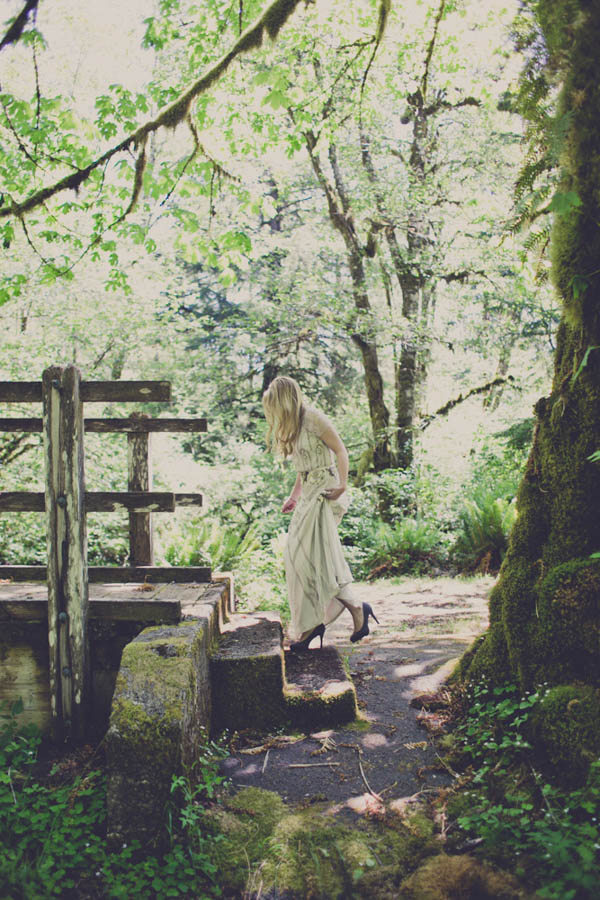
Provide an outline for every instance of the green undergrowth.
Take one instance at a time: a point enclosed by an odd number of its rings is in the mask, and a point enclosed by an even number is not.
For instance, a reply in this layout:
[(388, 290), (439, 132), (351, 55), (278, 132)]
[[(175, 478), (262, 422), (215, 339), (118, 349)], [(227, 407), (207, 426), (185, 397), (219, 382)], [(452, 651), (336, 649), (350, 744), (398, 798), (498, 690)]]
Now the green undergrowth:
[(106, 788), (104, 775), (100, 769), (91, 767), (92, 759), (82, 765), (81, 755), (65, 756), (47, 771), (38, 759), (42, 736), (35, 726), (19, 726), (17, 718), (22, 709), (22, 703), (0, 709), (0, 893), (2, 900), (39, 900), (54, 897), (81, 900), (108, 898), (118, 900), (177, 897), (209, 898), (220, 896), (212, 846), (219, 840), (218, 835), (207, 835), (201, 824), (204, 806), (223, 779), (217, 772), (221, 753), (211, 744), (200, 753), (195, 786), (182, 776), (173, 778), (163, 851), (141, 847), (136, 840), (113, 849), (106, 845)]
[(449, 848), (457, 849), (476, 842), (477, 854), (499, 866), (509, 868), (540, 897), (549, 900), (590, 900), (597, 897), (600, 881), (600, 758), (590, 761), (585, 774), (580, 773), (573, 784), (574, 772), (553, 768), (550, 760), (534, 749), (539, 721), (545, 706), (552, 703), (555, 690), (544, 685), (523, 694), (513, 684), (491, 687), (483, 680), (469, 688), (465, 699), (466, 712), (453, 734), (442, 740), (448, 744), (450, 764), (462, 772), (457, 788), (446, 800), (445, 812), (451, 821)]

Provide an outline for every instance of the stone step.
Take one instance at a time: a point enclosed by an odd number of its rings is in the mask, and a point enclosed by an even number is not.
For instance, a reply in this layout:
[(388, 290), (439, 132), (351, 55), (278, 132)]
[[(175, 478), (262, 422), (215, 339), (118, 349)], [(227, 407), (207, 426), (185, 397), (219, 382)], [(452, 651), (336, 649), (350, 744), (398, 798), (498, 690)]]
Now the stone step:
[(283, 697), (284, 677), (284, 664), (282, 644), (282, 628), (279, 620), (271, 617), (233, 614), (221, 630), (221, 636), (217, 647), (211, 652), (210, 665), (212, 704), (211, 729), (215, 735), (226, 729), (232, 731), (253, 728), (263, 731), (281, 723), (285, 715), (285, 706)]
[(249, 729), (263, 731), (281, 727), (289, 727), (310, 731), (352, 721), (356, 716), (356, 697), (354, 688), (345, 671), (337, 650), (330, 646), (300, 654), (284, 653), (282, 643), (283, 633), (279, 617), (270, 613), (251, 614), (236, 614), (223, 626), (219, 643), (211, 654), (210, 667), (212, 690), (212, 730), (215, 735), (226, 729), (230, 731)]
[(336, 648), (332, 646), (324, 646), (323, 648), (300, 653), (285, 652), (286, 689), (284, 693), (286, 706), (292, 726), (305, 731), (311, 731), (332, 727), (353, 721), (357, 714), (356, 692), (353, 684), (345, 669), (341, 658)]

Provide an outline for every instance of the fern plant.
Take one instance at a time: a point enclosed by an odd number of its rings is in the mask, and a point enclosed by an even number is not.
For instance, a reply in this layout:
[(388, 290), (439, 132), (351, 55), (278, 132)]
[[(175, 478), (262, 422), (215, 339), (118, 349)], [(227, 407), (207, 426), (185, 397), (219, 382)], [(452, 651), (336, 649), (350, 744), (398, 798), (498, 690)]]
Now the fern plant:
[(507, 550), (509, 535), (517, 515), (516, 502), (498, 496), (493, 492), (488, 491), (477, 494), (472, 500), (466, 501), (459, 515), (459, 533), (452, 552), (464, 570), (478, 570), (486, 572), (497, 572)]
[(392, 525), (381, 522), (376, 532), (373, 550), (369, 558), (369, 578), (392, 574), (411, 573), (418, 574), (426, 570), (433, 564), (439, 561), (442, 538), (439, 531), (431, 522), (418, 518), (404, 518)]
[(244, 531), (224, 526), (215, 520), (204, 519), (192, 521), (184, 538), (172, 542), (165, 550), (165, 559), (172, 565), (188, 566), (209, 565), (215, 570), (233, 570), (260, 548), (260, 539), (257, 525), (253, 525)]

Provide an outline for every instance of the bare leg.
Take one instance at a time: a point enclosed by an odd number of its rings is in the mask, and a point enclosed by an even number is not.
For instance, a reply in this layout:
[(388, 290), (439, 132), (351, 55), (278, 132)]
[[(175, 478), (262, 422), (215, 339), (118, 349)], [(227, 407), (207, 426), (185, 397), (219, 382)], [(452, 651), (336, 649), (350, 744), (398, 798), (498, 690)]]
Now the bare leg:
[(349, 611), (352, 617), (354, 625), (354, 631), (358, 630), (362, 627), (364, 619), (362, 604), (358, 604), (355, 602), (338, 596), (337, 598), (342, 605)]

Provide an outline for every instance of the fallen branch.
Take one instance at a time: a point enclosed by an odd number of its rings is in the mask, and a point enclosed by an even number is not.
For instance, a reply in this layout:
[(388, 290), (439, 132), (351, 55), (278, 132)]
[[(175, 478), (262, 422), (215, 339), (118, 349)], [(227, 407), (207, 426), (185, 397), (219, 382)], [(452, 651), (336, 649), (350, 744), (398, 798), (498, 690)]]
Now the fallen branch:
[(319, 767), (338, 766), (341, 764), (338, 762), (323, 762), (321, 763), (307, 763), (289, 764), (287, 768), (304, 768)]

